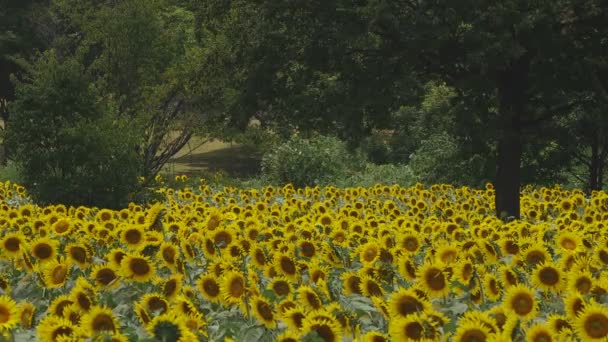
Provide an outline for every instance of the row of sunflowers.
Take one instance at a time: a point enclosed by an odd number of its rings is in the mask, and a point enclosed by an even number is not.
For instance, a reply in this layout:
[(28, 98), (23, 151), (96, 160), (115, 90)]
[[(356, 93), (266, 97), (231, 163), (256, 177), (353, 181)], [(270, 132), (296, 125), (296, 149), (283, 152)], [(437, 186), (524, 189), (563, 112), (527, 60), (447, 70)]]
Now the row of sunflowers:
[(494, 217), (492, 185), (480, 190), (443, 185), (406, 187), (377, 185), (371, 188), (319, 188), (267, 187), (262, 189), (212, 188), (203, 181), (199, 185), (180, 189), (160, 187), (163, 201), (116, 210), (58, 205), (41, 207), (28, 203), (26, 189), (10, 182), (0, 183), (0, 335), (5, 339), (19, 341), (362, 341), (604, 341), (608, 336), (608, 233), (608, 195), (598, 191), (589, 196), (557, 187), (522, 190), (522, 219), (506, 223)]

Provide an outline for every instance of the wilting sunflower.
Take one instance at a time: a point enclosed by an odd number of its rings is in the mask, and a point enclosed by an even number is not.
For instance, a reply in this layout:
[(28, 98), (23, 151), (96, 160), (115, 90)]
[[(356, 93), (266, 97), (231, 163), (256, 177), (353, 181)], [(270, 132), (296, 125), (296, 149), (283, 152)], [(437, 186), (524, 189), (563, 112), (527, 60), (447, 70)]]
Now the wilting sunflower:
[(503, 304), (507, 311), (516, 315), (520, 318), (526, 320), (531, 319), (535, 317), (538, 309), (538, 303), (535, 297), (533, 290), (523, 285), (518, 285), (511, 287), (507, 290)]
[(235, 271), (229, 271), (224, 273), (220, 288), (222, 296), (221, 300), (222, 299), (225, 304), (231, 305), (238, 304), (244, 307), (245, 303), (242, 299), (246, 292), (247, 291), (245, 278), (241, 272)]
[(90, 337), (103, 332), (116, 332), (120, 329), (116, 318), (111, 309), (99, 306), (93, 306), (92, 309), (81, 317), (81, 323), (80, 327), (83, 335)]
[(182, 318), (173, 314), (168, 313), (156, 317), (146, 325), (146, 330), (150, 336), (154, 337), (159, 341), (167, 341), (186, 342), (198, 340), (197, 336), (189, 330)]
[(25, 236), (20, 233), (8, 233), (3, 238), (0, 243), (2, 253), (9, 257), (14, 257), (19, 256), (22, 252), (25, 246)]
[(42, 277), (44, 281), (45, 287), (50, 288), (59, 288), (64, 286), (69, 274), (70, 270), (70, 265), (63, 260), (59, 261), (55, 259), (45, 263), (41, 266), (42, 270)]
[(37, 337), (40, 342), (54, 342), (62, 338), (68, 340), (78, 338), (78, 327), (73, 324), (67, 319), (52, 315), (47, 315), (41, 320), (37, 326)]
[(132, 255), (127, 255), (122, 259), (121, 266), (121, 275), (126, 278), (139, 282), (144, 282), (148, 281), (152, 279), (156, 276), (156, 272), (155, 267), (148, 257), (144, 257)]
[(0, 296), (0, 331), (9, 331), (19, 323), (20, 319), (19, 310), (17, 304), (14, 300), (7, 296), (3, 295), (4, 296)]
[(277, 324), (275, 314), (269, 302), (263, 298), (258, 296), (254, 296), (250, 301), (253, 314), (258, 320), (259, 322), (263, 324), (270, 329), (274, 328)]
[(471, 321), (467, 321), (459, 324), (457, 329), (456, 329), (454, 337), (451, 341), (458, 342), (486, 341), (491, 336), (491, 332), (489, 328), (482, 324), (477, 324)]
[(417, 276), (424, 291), (431, 297), (442, 297), (448, 294), (450, 290), (449, 283), (450, 282), (449, 275), (445, 270), (444, 265), (439, 263), (431, 263), (427, 262), (420, 267), (418, 271)]
[(18, 304), (19, 317), (19, 321), (22, 328), (27, 329), (31, 328), (35, 310), (36, 310), (36, 306), (29, 302), (22, 302)]
[(58, 241), (46, 237), (44, 238), (39, 238), (35, 240), (30, 243), (30, 252), (39, 262), (44, 263), (49, 261), (55, 259), (57, 253), (57, 249), (59, 245)]
[(316, 336), (325, 342), (339, 342), (342, 338), (342, 330), (338, 322), (332, 320), (324, 319), (311, 319), (305, 318), (303, 322), (302, 332), (302, 336)]
[(595, 302), (591, 302), (585, 306), (585, 307), (575, 320), (575, 328), (578, 334), (586, 341), (605, 341), (608, 337), (608, 309), (604, 306)]
[(431, 308), (430, 303), (420, 298), (414, 290), (410, 288), (400, 288), (400, 289), (392, 293), (388, 305), (389, 312), (392, 318), (405, 317), (413, 314), (425, 312)]
[(113, 267), (106, 264), (101, 264), (94, 266), (91, 272), (91, 277), (94, 281), (97, 288), (109, 288), (118, 286), (119, 284), (118, 280), (119, 276)]

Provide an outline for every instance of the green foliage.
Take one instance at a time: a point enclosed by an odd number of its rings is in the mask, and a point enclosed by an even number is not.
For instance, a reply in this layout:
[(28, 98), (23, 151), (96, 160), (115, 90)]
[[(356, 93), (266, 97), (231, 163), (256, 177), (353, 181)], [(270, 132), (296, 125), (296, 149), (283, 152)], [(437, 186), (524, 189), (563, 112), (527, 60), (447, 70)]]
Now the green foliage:
[(391, 185), (398, 184), (404, 186), (409, 186), (414, 184), (416, 180), (412, 171), (408, 165), (398, 164), (385, 164), (379, 165), (372, 163), (366, 163), (364, 168), (354, 174), (338, 180), (336, 181), (336, 185), (342, 187), (355, 187), (359, 186), (366, 187), (372, 187), (377, 184), (384, 184)]
[(363, 165), (363, 158), (349, 152), (345, 143), (334, 137), (315, 135), (307, 139), (295, 134), (290, 140), (263, 155), (262, 164), (262, 171), (270, 180), (280, 184), (291, 183), (298, 187), (328, 184), (340, 178), (345, 178)]
[(11, 104), (12, 117), (7, 132), (7, 143), (12, 153), (12, 158), (21, 168), (24, 184), (31, 192), (34, 199), (42, 203), (63, 203), (69, 205), (91, 205), (116, 208), (126, 205), (129, 194), (136, 190), (138, 176), (141, 172), (141, 163), (137, 151), (137, 131), (124, 119), (118, 117), (110, 101), (100, 102), (98, 93), (82, 64), (74, 58), (59, 61), (53, 51), (48, 51), (29, 67), (28, 77), (24, 80), (16, 82), (17, 100)]
[(20, 170), (18, 166), (15, 162), (10, 161), (4, 166), (0, 167), (0, 181), (10, 181), (14, 183), (21, 184), (23, 183), (23, 177)]

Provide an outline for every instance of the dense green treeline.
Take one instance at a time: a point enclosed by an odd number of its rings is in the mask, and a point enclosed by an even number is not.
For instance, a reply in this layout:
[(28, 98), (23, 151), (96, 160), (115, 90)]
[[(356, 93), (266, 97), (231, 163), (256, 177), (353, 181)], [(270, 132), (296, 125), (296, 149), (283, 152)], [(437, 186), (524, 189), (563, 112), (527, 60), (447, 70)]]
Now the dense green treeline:
[[(57, 187), (73, 178), (91, 184), (89, 175), (108, 174), (125, 164), (132, 165), (129, 172), (117, 172), (112, 176), (126, 194), (134, 192), (129, 183), (135, 173), (151, 178), (161, 169), (162, 165), (194, 135), (234, 138), (249, 130), (252, 118), (261, 125), (255, 129), (262, 142), (286, 140), (293, 136), (333, 135), (345, 141), (349, 149), (378, 164), (407, 164), (421, 182), (445, 182), (478, 186), (488, 181), (495, 183), (497, 214), (519, 217), (519, 184), (571, 183), (593, 190), (602, 189), (608, 156), (608, 39), (608, 2), (600, 0), (520, 1), (331, 0), (289, 1), (262, 0), (234, 1), (155, 0), (91, 1), (84, 0), (2, 1), (0, 8), (0, 96), (8, 103), (2, 106), (7, 154), (32, 175), (27, 182)], [(76, 154), (94, 150), (96, 158), (81, 158), (62, 160), (64, 154)], [(95, 186), (95, 190), (110, 194), (118, 193), (116, 187)], [(88, 202), (100, 197), (91, 191)], [(99, 134), (85, 134), (96, 127)]]

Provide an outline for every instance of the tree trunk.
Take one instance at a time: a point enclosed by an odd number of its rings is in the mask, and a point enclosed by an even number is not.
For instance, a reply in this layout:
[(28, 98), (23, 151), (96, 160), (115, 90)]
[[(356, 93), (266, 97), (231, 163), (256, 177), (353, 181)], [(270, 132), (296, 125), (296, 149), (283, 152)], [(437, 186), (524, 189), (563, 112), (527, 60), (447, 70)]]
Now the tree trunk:
[(504, 129), (498, 141), (497, 170), (495, 184), (495, 203), (497, 216), (504, 220), (511, 218), (520, 219), (520, 198), (519, 198), (521, 178), (521, 173), (520, 164), (522, 156), (522, 151), (521, 130), (515, 128), (510, 128)]
[(520, 200), (519, 196), (521, 184), (521, 161), (523, 152), (522, 129), (522, 119), (526, 112), (529, 67), (531, 55), (527, 53), (512, 61), (510, 65), (499, 72), (497, 82), (499, 106), (499, 114), (497, 144), (497, 158), (495, 186), (495, 199), (496, 215), (503, 220), (520, 219)]
[(593, 140), (591, 146), (591, 159), (589, 165), (589, 179), (588, 188), (589, 192), (595, 190), (599, 190), (599, 177), (600, 165), (599, 142), (597, 132), (592, 132), (593, 136), (592, 138)]

